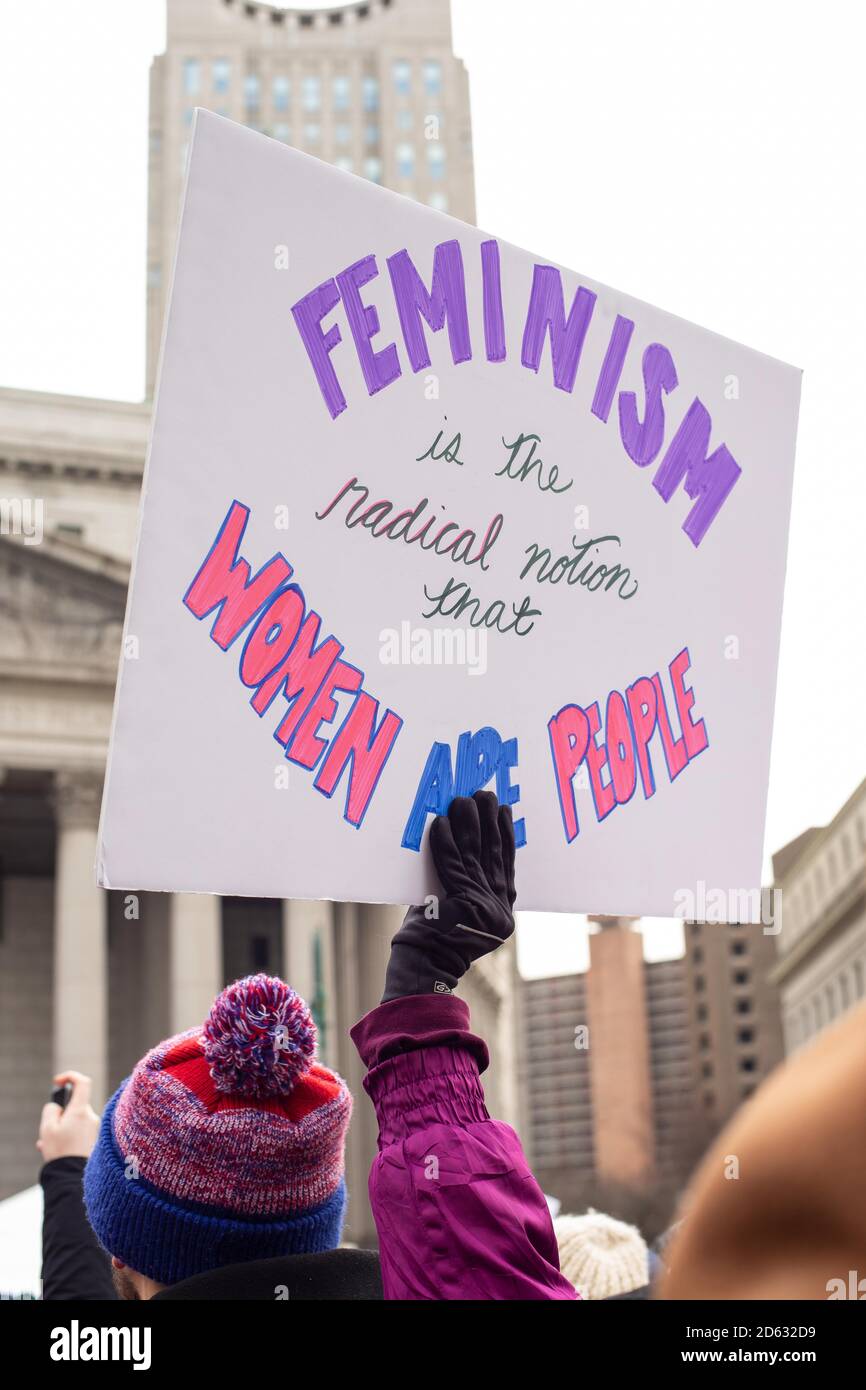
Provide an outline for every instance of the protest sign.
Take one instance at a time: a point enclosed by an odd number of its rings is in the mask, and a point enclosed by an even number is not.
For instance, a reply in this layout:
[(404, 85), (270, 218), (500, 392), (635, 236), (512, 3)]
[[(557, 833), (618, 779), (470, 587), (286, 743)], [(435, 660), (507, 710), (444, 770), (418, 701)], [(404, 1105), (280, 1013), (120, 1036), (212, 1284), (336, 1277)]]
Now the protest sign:
[(435, 887), (425, 852), (430, 819), (454, 797), (487, 785), (512, 806), (518, 837), (519, 908), (673, 915), (677, 893), (702, 884), (731, 891), (759, 886), (800, 372), (209, 113), (197, 112), (145, 483), (100, 834), (99, 882), (110, 887), (390, 902), (418, 901)]

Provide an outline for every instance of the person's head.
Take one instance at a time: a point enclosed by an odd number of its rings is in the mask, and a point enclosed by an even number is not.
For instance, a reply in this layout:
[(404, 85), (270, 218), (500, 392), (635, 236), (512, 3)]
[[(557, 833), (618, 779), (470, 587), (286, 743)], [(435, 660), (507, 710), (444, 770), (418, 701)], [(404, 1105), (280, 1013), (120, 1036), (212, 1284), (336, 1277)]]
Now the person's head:
[(84, 1196), (88, 1218), (102, 1246), (110, 1254), (120, 1297), (148, 1298), (160, 1288), (222, 1266), (253, 1259), (326, 1251), (339, 1245), (345, 1208), (344, 1149), (352, 1099), (342, 1079), (315, 1062), (316, 1031), (306, 1003), (281, 980), (258, 974), (232, 984), (218, 996), (203, 1027), (177, 1035), (149, 1051), (105, 1107), (97, 1142), (84, 1171)]
[(591, 1209), (582, 1215), (562, 1215), (553, 1220), (559, 1254), (561, 1271), (585, 1300), (597, 1300), (624, 1295), (646, 1287), (650, 1279), (650, 1266), (647, 1246), (638, 1228)]

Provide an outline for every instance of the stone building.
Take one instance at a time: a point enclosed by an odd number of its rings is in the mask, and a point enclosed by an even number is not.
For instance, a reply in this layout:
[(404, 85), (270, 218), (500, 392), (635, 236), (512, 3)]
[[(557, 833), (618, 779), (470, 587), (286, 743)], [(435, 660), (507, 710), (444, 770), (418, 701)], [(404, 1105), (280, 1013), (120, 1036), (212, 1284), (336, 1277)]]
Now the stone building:
[(593, 1183), (641, 1192), (660, 1182), (684, 1180), (713, 1134), (782, 1057), (778, 992), (768, 977), (775, 960), (774, 938), (757, 927), (687, 924), (684, 956), (668, 961), (644, 962), (641, 937), (627, 919), (598, 919), (600, 929), (590, 936), (590, 969), (584, 973), (521, 982), (521, 1050), (520, 1081), (526, 1112), (526, 1139), (533, 1166), (553, 1190), (574, 1174), (587, 1190)]
[(712, 922), (686, 924), (686, 973), (691, 1024), (691, 1041), (697, 1102), (711, 1133), (717, 1131), (783, 1057), (779, 991), (773, 981), (777, 937), (761, 924), (723, 924)]
[(782, 903), (781, 929), (778, 935), (778, 956), (772, 978), (780, 991), (786, 1053), (792, 1052), (866, 997), (866, 783), (864, 779), (826, 827), (808, 829), (773, 857), (775, 886)]
[(474, 189), (467, 73), (452, 49), (449, 0), (375, 0), (311, 12), (237, 0), (168, 0), (167, 51), (155, 59), (151, 72), (148, 255), (148, 391), (154, 379), (192, 116), (196, 106), (204, 107), (471, 223), (475, 219)]
[[(223, 982), (257, 969), (283, 973), (315, 1007), (325, 1060), (345, 1076), (357, 1100), (347, 1158), (351, 1238), (373, 1237), (365, 1183), (375, 1144), (374, 1121), (347, 1029), (379, 999), (390, 937), (402, 918), (400, 908), (174, 895), (105, 893), (94, 886), (97, 819), (151, 407), (149, 399), (173, 245), (189, 114), (194, 105), (208, 106), (427, 201), (471, 220), (474, 211), (466, 74), (451, 50), (449, 0), (378, 0), (315, 13), (215, 0), (169, 0), (167, 50), (154, 61), (151, 92), (148, 278), (148, 396), (143, 403), (111, 402), (0, 388), (0, 1136), (0, 1197), (33, 1183), (39, 1164), (33, 1141), (55, 1067), (71, 1066), (92, 1074), (99, 1103), (149, 1045), (169, 1033), (199, 1023)], [(480, 966), (461, 989), (496, 1060), (487, 1082), (490, 1109), (508, 1120), (517, 1118), (514, 1066), (514, 952), (506, 949)]]

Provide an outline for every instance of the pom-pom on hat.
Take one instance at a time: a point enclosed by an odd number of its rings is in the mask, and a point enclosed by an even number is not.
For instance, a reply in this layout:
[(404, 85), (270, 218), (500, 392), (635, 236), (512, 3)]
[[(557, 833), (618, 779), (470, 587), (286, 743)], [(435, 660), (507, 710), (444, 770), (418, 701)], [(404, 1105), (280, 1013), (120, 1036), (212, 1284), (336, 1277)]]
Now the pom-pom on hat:
[(345, 1136), (351, 1112), (351, 1097), (342, 1079), (315, 1061), (316, 1029), (306, 1004), (283, 980), (257, 974), (229, 985), (217, 998), (203, 1026), (161, 1042), (142, 1059), (105, 1108), (97, 1144), (85, 1168), (84, 1189), (88, 1217), (103, 1247), (135, 1271), (166, 1285), (210, 1269), (245, 1260), (334, 1249), (339, 1243), (346, 1201), (343, 1173)]
[(218, 1089), (229, 1094), (248, 1096), (289, 1095), (300, 1075), (308, 1070), (316, 1049), (316, 1029), (311, 1015), (304, 1001), (280, 979), (260, 974), (236, 982), (225, 989), (214, 1002), (204, 1028), (204, 1054), (214, 1083)]

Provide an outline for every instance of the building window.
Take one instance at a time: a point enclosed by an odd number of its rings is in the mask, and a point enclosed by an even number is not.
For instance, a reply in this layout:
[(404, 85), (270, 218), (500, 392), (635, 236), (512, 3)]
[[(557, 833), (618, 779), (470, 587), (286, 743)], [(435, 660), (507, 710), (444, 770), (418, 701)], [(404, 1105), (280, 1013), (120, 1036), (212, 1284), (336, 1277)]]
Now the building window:
[(374, 122), (366, 123), (364, 132), (365, 142), (368, 147), (378, 145), (380, 140), (380, 128), (378, 124)]
[(755, 1072), (757, 1064), (753, 1055), (740, 1058), (739, 1063), (739, 1067), (740, 1071), (747, 1073)]
[(740, 1028), (737, 1032), (737, 1042), (740, 1044), (751, 1044), (754, 1040), (754, 1030), (751, 1028)]
[(350, 106), (351, 86), (350, 79), (347, 75), (341, 74), (333, 77), (333, 106), (335, 111), (343, 112), (348, 110)]
[(289, 109), (290, 99), (290, 80), (286, 74), (275, 74), (272, 83), (272, 97), (274, 110), (278, 112), (284, 112)]
[(714, 1106), (714, 1094), (708, 1091), (704, 1093), (703, 1100), (705, 1108), (710, 1109)]
[(353, 172), (353, 161), (351, 157), (347, 156), (340, 156), (334, 161), (337, 168), (349, 173)]
[(735, 1009), (736, 1013), (742, 1015), (750, 1014), (752, 1011), (752, 1004), (749, 998), (736, 1000)]
[(308, 122), (304, 125), (303, 132), (304, 142), (306, 146), (311, 147), (318, 146), (321, 138), (321, 126), (316, 122)]
[(281, 142), (290, 143), (290, 126), (284, 122), (277, 122), (273, 128), (273, 137)]
[(699, 1038), (699, 1049), (702, 1051), (706, 1051), (710, 1049), (711, 1043), (710, 1036), (704, 1032)]
[(351, 142), (351, 127), (346, 123), (338, 123), (334, 128), (334, 136), (336, 145), (341, 146), (348, 146)]
[(406, 108), (402, 108), (397, 111), (396, 118), (396, 125), (399, 132), (407, 133), (412, 130), (414, 122), (414, 118), (411, 110)]
[(438, 191), (433, 191), (430, 195), (427, 201), (429, 206), (434, 209), (443, 213), (448, 211), (448, 197), (444, 192)]
[(709, 1061), (702, 1064), (701, 1072), (703, 1079), (711, 1079), (713, 1076), (713, 1065)]
[(376, 183), (380, 183), (382, 176), (382, 160), (377, 156), (370, 156), (365, 159), (363, 167), (364, 175), (367, 179)]
[(200, 90), (200, 64), (198, 60), (193, 58), (188, 58), (183, 61), (183, 91), (188, 96), (196, 96)]
[(700, 1003), (696, 1009), (696, 1017), (699, 1022), (705, 1022), (708, 1017), (708, 1009), (706, 1004)]
[(749, 1098), (754, 1094), (755, 1088), (753, 1085), (747, 1085), (741, 1088), (741, 1098), (744, 1100)]
[(693, 960), (695, 964), (702, 964), (704, 959), (704, 951), (702, 946), (696, 946), (693, 951)]
[(373, 76), (365, 76), (363, 80), (362, 89), (362, 103), (364, 111), (369, 112), (373, 112), (379, 110), (379, 83), (377, 78)]
[(437, 60), (426, 60), (423, 67), (424, 88), (427, 96), (439, 96), (442, 90), (442, 64)]
[(730, 942), (731, 954), (735, 956), (742, 956), (746, 954), (747, 950), (747, 941), (740, 939)]
[(734, 985), (740, 987), (748, 985), (750, 980), (750, 971), (743, 969), (738, 969), (733, 972), (733, 979)]
[(438, 179), (443, 177), (444, 173), (446, 156), (444, 148), (440, 144), (433, 142), (428, 145), (427, 154), (428, 166), (431, 178)]
[(257, 73), (248, 73), (244, 80), (244, 109), (249, 114), (253, 114), (258, 111), (260, 103), (260, 82)]
[(392, 72), (394, 88), (398, 95), (408, 96), (411, 89), (411, 64), (405, 60), (396, 60), (392, 66)]
[(694, 987), (696, 992), (703, 992), (705, 988), (705, 977), (701, 974), (699, 974), (694, 977)]
[(320, 78), (316, 75), (308, 75), (303, 78), (302, 87), (302, 99), (303, 109), (308, 112), (319, 111), (321, 103), (321, 89)]
[(410, 144), (402, 143), (397, 145), (396, 150), (397, 171), (399, 176), (404, 179), (412, 178), (414, 172), (415, 162), (414, 149)]
[(231, 69), (230, 62), (222, 57), (212, 61), (212, 86), (215, 94), (225, 94), (229, 91)]

